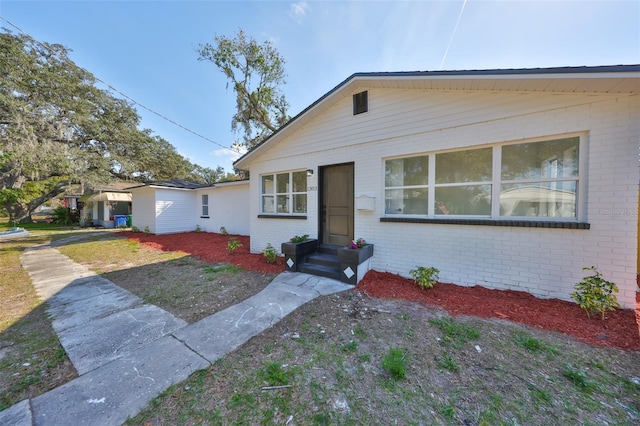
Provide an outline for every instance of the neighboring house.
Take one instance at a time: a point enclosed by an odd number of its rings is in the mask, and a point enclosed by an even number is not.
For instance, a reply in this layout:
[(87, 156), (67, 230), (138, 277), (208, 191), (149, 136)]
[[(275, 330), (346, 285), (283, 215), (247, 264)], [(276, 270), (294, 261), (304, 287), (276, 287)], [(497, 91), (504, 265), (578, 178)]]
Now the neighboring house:
[(193, 182), (178, 179), (130, 188), (133, 195), (133, 225), (142, 231), (146, 231), (156, 234), (163, 234), (195, 231), (196, 227), (205, 232), (219, 232), (222, 226), (231, 234), (249, 235), (249, 180), (216, 183), (211, 185), (204, 185)]
[[(370, 267), (406, 276), (417, 266), (434, 266), (440, 270), (440, 281), (462, 285), (527, 291), (539, 297), (569, 299), (574, 285), (586, 275), (582, 268), (594, 265), (621, 289), (617, 299), (625, 309), (635, 307), (638, 239), (638, 153), (640, 137), (640, 65), (470, 71), (359, 73), (350, 76), (237, 161), (234, 166), (250, 172), (249, 209), (251, 252), (260, 253), (269, 243), (276, 247), (296, 235), (308, 234), (324, 244), (344, 245), (360, 236), (376, 246)], [(194, 229), (194, 217), (186, 228)], [(193, 208), (182, 213), (193, 215)]]
[(118, 182), (101, 187), (90, 194), (86, 194), (79, 198), (76, 203), (77, 208), (81, 208), (81, 225), (111, 228), (116, 227), (116, 217), (125, 217), (131, 215), (132, 207), (132, 196), (128, 189), (132, 184), (128, 182)]
[(69, 194), (63, 196), (62, 206), (68, 208), (72, 210), (77, 210), (81, 207), (81, 203), (77, 201), (83, 196), (80, 194)]

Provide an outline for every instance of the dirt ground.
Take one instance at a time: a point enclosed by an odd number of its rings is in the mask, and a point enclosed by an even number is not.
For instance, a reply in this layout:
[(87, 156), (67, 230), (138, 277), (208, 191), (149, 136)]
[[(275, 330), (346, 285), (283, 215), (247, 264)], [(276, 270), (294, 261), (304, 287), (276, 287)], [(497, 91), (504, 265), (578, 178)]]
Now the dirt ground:
[[(463, 424), (467, 425), (548, 424), (637, 424), (640, 419), (640, 366), (638, 329), (633, 310), (611, 312), (606, 321), (590, 319), (574, 304), (555, 300), (540, 300), (524, 293), (494, 291), (479, 287), (464, 288), (451, 284), (438, 284), (427, 292), (400, 276), (371, 271), (355, 289), (312, 300), (211, 366), (167, 390), (128, 424), (138, 425), (255, 424), (319, 425), (340, 424)], [(158, 236), (127, 232), (111, 232), (61, 245), (59, 251), (150, 302), (191, 323), (237, 303), (260, 291), (284, 268), (282, 263), (269, 266), (262, 255), (249, 253), (248, 237), (195, 233)], [(41, 374), (39, 384), (24, 383), (23, 390), (16, 389), (0, 409), (61, 383)], [(23, 366), (26, 356), (20, 356), (2, 371), (21, 382), (36, 377)], [(402, 352), (397, 364), (405, 370), (405, 379), (394, 378), (384, 364), (392, 350)], [(64, 355), (51, 330), (53, 341), (39, 339), (54, 353)], [(243, 245), (232, 254), (227, 251), (227, 243), (234, 237)], [(26, 333), (24, 327), (12, 327), (11, 341)], [(37, 365), (50, 363), (54, 355)], [(285, 388), (263, 389), (280, 384)], [(57, 364), (69, 363), (63, 356)]]
[[(404, 300), (442, 308), (455, 317), (462, 315), (501, 319), (523, 324), (539, 329), (567, 334), (592, 345), (607, 346), (628, 350), (640, 350), (640, 294), (636, 310), (618, 310), (607, 313), (605, 322), (598, 318), (588, 318), (583, 310), (573, 303), (556, 299), (540, 299), (523, 292), (513, 291), (491, 290), (481, 286), (465, 287), (452, 284), (437, 283), (432, 289), (426, 291), (421, 289), (411, 280), (393, 274), (370, 271), (355, 289), (371, 297)], [(248, 270), (265, 274), (259, 285), (266, 285), (274, 275), (284, 270), (284, 265), (268, 265), (262, 256), (249, 253), (249, 236), (226, 236), (214, 233), (190, 233), (163, 235), (123, 232), (121, 235), (152, 247), (167, 251), (183, 251), (207, 262), (228, 262)], [(237, 238), (243, 246), (231, 255), (226, 249), (229, 238)]]

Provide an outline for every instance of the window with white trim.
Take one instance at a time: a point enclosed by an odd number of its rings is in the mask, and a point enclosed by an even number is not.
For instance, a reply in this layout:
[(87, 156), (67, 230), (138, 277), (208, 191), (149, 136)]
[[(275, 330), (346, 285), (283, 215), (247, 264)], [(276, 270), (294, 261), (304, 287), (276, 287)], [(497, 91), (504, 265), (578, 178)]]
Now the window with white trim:
[(201, 200), (202, 208), (202, 216), (204, 217), (208, 217), (209, 215), (208, 204), (209, 199), (208, 198), (208, 194), (202, 194)]
[(407, 158), (393, 159), (385, 161), (385, 213), (390, 214), (428, 215), (428, 192), (429, 188), (428, 181), (428, 156), (417, 156)]
[(385, 216), (406, 215), (420, 217), (437, 217), (519, 218), (578, 219), (578, 190), (580, 181), (579, 166), (580, 136), (557, 139), (438, 153), (385, 160)]
[(487, 216), (491, 214), (492, 166), (492, 147), (479, 149), (435, 154), (435, 215), (454, 215)]
[(579, 137), (548, 141), (505, 146), (501, 150), (501, 167), (500, 216), (522, 216), (576, 218), (576, 202), (579, 177)]
[(302, 171), (296, 171), (262, 175), (261, 178), (261, 214), (287, 215), (299, 215), (307, 213), (307, 176), (306, 169)]

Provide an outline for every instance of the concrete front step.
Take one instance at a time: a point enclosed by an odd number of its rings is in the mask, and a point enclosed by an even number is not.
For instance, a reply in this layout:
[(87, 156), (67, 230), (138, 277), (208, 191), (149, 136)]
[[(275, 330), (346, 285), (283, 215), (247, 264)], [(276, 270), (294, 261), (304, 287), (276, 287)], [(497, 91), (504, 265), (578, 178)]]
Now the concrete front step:
[(337, 257), (338, 251), (342, 246), (325, 244), (322, 244), (318, 246), (317, 251), (319, 253), (329, 254)]
[(339, 269), (340, 267), (340, 263), (338, 259), (337, 255), (330, 254), (318, 252), (311, 254), (306, 257), (305, 263), (316, 265), (320, 265), (334, 268)]
[(307, 263), (302, 263), (298, 268), (300, 272), (323, 277), (339, 280), (341, 280), (341, 272), (339, 267), (334, 267), (317, 264)]
[(340, 280), (341, 276), (340, 263), (337, 255), (339, 246), (327, 245), (319, 245), (317, 251), (306, 256), (304, 262), (300, 265), (299, 270), (302, 272), (314, 275)]

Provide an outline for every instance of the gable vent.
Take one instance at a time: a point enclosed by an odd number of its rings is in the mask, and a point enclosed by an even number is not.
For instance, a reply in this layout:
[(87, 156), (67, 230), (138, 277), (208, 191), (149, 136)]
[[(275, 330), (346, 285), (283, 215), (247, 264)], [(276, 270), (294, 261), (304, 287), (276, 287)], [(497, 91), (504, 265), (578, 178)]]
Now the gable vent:
[(353, 95), (353, 115), (364, 113), (368, 111), (368, 91), (364, 91)]

